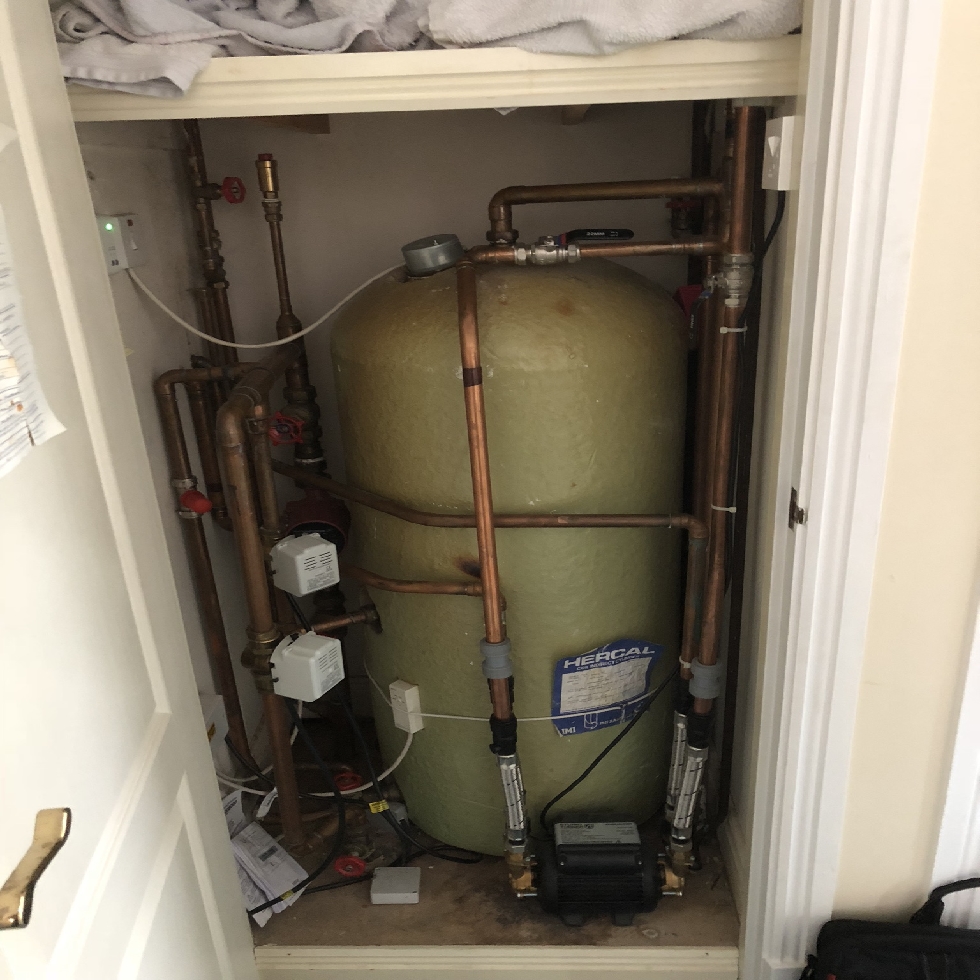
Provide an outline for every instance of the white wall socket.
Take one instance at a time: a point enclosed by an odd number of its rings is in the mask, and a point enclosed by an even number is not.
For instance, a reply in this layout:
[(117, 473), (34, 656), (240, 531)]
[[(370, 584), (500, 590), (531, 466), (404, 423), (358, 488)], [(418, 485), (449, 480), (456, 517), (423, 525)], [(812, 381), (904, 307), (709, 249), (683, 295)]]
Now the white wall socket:
[(144, 264), (146, 260), (140, 233), (140, 225), (138, 215), (131, 213), (119, 215), (96, 215), (104, 256), (109, 274), (114, 274), (120, 271)]
[(796, 130), (802, 117), (796, 116), (784, 116), (770, 119), (766, 126), (762, 180), (762, 189), (782, 191), (794, 190), (798, 188), (798, 162), (795, 155), (797, 150)]

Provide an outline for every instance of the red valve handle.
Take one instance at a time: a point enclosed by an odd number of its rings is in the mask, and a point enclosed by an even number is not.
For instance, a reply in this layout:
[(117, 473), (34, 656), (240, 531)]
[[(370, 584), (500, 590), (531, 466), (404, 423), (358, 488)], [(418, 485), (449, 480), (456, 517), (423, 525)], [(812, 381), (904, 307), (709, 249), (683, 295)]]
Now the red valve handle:
[(245, 200), (246, 192), (246, 188), (243, 180), (239, 177), (228, 176), (223, 179), (221, 186), (221, 194), (225, 201), (230, 204), (240, 204)]
[(268, 430), (269, 438), (274, 446), (302, 443), (302, 436), (303, 420), (298, 419), (285, 415), (281, 412), (277, 412), (270, 422)]
[(354, 772), (339, 772), (335, 777), (335, 781), (339, 790), (342, 792), (352, 790), (358, 788), (363, 785), (363, 780), (361, 776)]
[(212, 510), (212, 503), (207, 496), (195, 489), (189, 489), (180, 495), (179, 502), (182, 507), (196, 514), (202, 515), (208, 513)]
[(334, 870), (343, 877), (348, 878), (357, 878), (363, 876), (366, 871), (366, 864), (364, 860), (354, 855), (347, 855), (337, 858), (334, 864)]

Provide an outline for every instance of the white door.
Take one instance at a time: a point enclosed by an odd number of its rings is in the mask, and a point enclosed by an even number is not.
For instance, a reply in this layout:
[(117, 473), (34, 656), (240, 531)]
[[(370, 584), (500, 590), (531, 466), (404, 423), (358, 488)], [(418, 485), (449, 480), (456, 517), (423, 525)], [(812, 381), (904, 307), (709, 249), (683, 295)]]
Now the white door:
[(44, 2), (0, 0), (0, 125), (16, 130), (16, 139), (0, 152), (0, 197), (40, 380), (65, 432), (36, 447), (0, 484), (0, 883), (11, 872), (30, 843), (37, 810), (70, 806), (73, 820), (69, 838), (36, 887), (32, 919), (25, 929), (0, 931), (0, 973), (21, 980), (107, 980), (118, 977), (145, 980), (247, 980), (256, 976), (251, 940), (229, 848), (157, 506), (80, 157)]

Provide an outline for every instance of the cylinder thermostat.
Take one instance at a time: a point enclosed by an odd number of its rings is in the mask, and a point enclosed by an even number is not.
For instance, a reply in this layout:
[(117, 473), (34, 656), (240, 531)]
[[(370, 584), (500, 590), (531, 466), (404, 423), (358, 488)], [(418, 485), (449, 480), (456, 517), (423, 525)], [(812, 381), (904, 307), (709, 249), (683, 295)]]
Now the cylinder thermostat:
[(452, 267), (464, 254), (464, 248), (455, 234), (438, 234), (416, 240), (402, 247), (402, 251), (408, 273), (414, 277), (428, 276)]

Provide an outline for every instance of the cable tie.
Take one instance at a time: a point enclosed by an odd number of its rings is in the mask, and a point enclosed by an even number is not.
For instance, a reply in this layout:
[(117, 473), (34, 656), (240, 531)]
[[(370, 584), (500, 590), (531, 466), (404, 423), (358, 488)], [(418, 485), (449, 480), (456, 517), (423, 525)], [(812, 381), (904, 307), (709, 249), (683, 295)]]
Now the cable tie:
[(722, 507), (711, 504), (711, 508), (713, 511), (724, 512), (733, 514), (737, 513), (737, 509), (735, 506), (727, 507)]
[(678, 657), (678, 661), (682, 669), (691, 670), (692, 668), (692, 661), (685, 661), (682, 657)]
[(369, 808), (370, 812), (376, 814), (381, 813), (390, 809), (389, 804), (386, 800), (380, 800), (369, 803)]
[(733, 328), (721, 327), (719, 331), (721, 334), (736, 333), (744, 333), (748, 332), (748, 327), (737, 328)]

